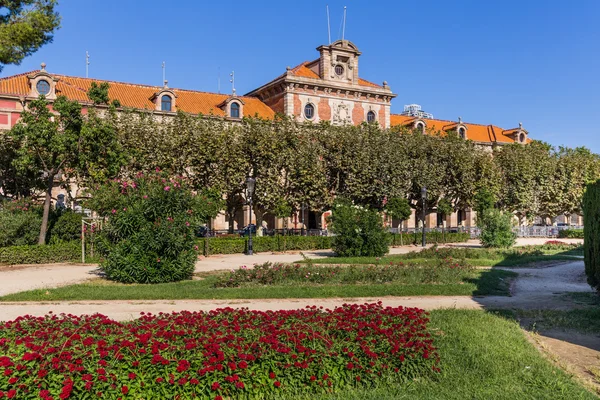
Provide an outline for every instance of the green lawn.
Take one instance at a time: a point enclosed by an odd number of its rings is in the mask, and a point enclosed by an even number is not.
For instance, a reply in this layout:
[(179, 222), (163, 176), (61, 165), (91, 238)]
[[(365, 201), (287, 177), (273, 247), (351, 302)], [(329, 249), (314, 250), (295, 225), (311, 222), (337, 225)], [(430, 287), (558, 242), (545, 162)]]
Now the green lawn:
[[(560, 369), (551, 365), (526, 339), (516, 322), (505, 319), (495, 314), (471, 310), (439, 310), (431, 312), (431, 326), (434, 330), (441, 357), (442, 372), (438, 380), (422, 380), (413, 382), (407, 387), (391, 384), (368, 390), (358, 390), (348, 391), (321, 398), (342, 400), (419, 399), (461, 400), (466, 399), (504, 399), (511, 400), (530, 399), (534, 400), (543, 399), (557, 400), (598, 399), (595, 395), (585, 389)], [(285, 399), (301, 399), (298, 397), (285, 397)]]
[(248, 299), (271, 298), (303, 298), (401, 296), (436, 295), (508, 295), (509, 280), (517, 275), (512, 272), (492, 269), (474, 271), (471, 278), (466, 278), (460, 282), (452, 284), (407, 284), (397, 283), (342, 285), (338, 284), (322, 285), (310, 284), (268, 285), (257, 285), (248, 287), (228, 288), (217, 288), (213, 287), (218, 278), (217, 274), (203, 274), (201, 280), (186, 281), (175, 283), (148, 285), (126, 285), (97, 280), (82, 284), (71, 285), (53, 289), (40, 289), (12, 294), (0, 297), (0, 301), (45, 301), (68, 300), (136, 300), (183, 299)]
[(553, 261), (562, 261), (577, 260), (583, 254), (581, 249), (554, 249), (543, 246), (529, 246), (521, 248), (517, 247), (507, 250), (500, 250), (473, 248), (449, 248), (431, 249), (403, 254), (390, 255), (382, 257), (335, 257), (321, 258), (309, 260), (305, 259), (298, 261), (299, 263), (330, 264), (384, 264), (406, 262), (420, 264), (427, 264), (433, 262), (441, 257), (450, 255), (454, 258), (462, 260), (473, 266), (500, 266), (504, 267), (523, 266), (534, 263)]

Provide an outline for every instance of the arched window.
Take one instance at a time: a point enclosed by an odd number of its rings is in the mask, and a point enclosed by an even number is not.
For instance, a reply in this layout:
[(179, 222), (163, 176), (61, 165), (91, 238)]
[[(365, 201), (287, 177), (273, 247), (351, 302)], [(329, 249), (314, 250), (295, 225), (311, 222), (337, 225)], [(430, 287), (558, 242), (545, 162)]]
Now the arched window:
[(40, 95), (46, 95), (50, 93), (50, 84), (45, 80), (39, 80), (36, 85), (36, 89)]
[(338, 65), (335, 66), (335, 71), (336, 75), (341, 76), (344, 72), (344, 68), (343, 66), (338, 64)]
[(367, 122), (371, 123), (376, 121), (376, 116), (375, 112), (371, 111), (370, 110), (367, 114)]
[(172, 107), (172, 100), (170, 96), (168, 95), (163, 95), (161, 98), (161, 111), (166, 111), (170, 112)]
[(309, 104), (306, 104), (304, 108), (304, 112), (305, 118), (309, 119), (313, 119), (314, 115), (314, 107), (312, 104), (308, 103)]
[(464, 127), (460, 127), (459, 130), (459, 136), (463, 139), (467, 138), (466, 137), (466, 131)]
[(425, 132), (425, 124), (422, 122), (418, 122), (416, 125), (416, 129), (420, 132), (424, 134)]
[(230, 117), (235, 118), (240, 118), (240, 107), (239, 103), (235, 102), (232, 102), (230, 108)]
[(525, 134), (523, 133), (522, 132), (519, 136), (519, 142), (523, 143), (525, 140)]

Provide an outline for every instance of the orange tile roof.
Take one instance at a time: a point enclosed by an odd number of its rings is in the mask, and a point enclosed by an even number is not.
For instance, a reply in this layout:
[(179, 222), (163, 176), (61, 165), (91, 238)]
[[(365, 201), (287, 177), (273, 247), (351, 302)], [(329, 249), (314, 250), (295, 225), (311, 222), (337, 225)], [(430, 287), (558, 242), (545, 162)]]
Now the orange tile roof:
[[(469, 123), (462, 123), (467, 129), (467, 138), (472, 141), (491, 143), (491, 142), (506, 143), (514, 143), (515, 141), (505, 135), (506, 131), (499, 127), (492, 125), (485, 125)], [(456, 128), (458, 123), (454, 121), (431, 119), (422, 119), (426, 125), (426, 130), (430, 132), (439, 132), (444, 133)], [(392, 114), (390, 117), (390, 126), (408, 126), (415, 122), (418, 118), (404, 115)]]
[[(123, 107), (154, 110), (156, 105), (150, 100), (154, 94), (162, 90), (162, 87), (86, 78), (74, 77), (55, 74), (50, 74), (59, 79), (56, 86), (57, 95), (63, 95), (70, 99), (89, 103), (87, 92), (92, 82), (100, 83), (109, 82), (109, 99), (118, 99)], [(228, 95), (172, 88), (171, 89), (176, 95), (176, 108), (184, 112), (195, 114), (211, 114), (224, 117), (225, 112), (217, 106), (231, 96)], [(39, 71), (29, 72), (0, 79), (0, 93), (5, 94), (27, 96), (30, 92), (28, 76)], [(249, 116), (257, 115), (263, 118), (272, 119), (274, 115), (274, 111), (258, 99), (253, 97), (238, 96), (244, 101), (244, 115)]]
[[(318, 62), (318, 59), (311, 61), (306, 61), (293, 68), (290, 69), (291, 74), (295, 76), (311, 78), (316, 79), (321, 79), (319, 75), (308, 67)], [(359, 86), (365, 86), (379, 88), (383, 88), (383, 86), (374, 83), (359, 77), (358, 82)]]

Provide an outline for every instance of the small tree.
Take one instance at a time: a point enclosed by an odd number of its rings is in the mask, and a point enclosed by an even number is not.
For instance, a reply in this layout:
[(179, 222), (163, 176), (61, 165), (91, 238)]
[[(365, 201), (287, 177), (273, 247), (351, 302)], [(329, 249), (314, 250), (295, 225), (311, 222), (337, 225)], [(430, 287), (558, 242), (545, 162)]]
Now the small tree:
[(389, 236), (384, 227), (382, 221), (380, 214), (375, 210), (352, 204), (345, 200), (338, 200), (334, 205), (330, 222), (331, 231), (335, 234), (332, 241), (332, 247), (338, 256), (350, 256), (352, 257), (363, 256), (379, 257), (385, 255), (389, 249)]
[(584, 227), (584, 255), (585, 271), (587, 276), (587, 280), (590, 285), (597, 290), (600, 288), (600, 180), (594, 183), (588, 184), (583, 197), (583, 211), (585, 220)]
[(480, 240), (483, 247), (508, 248), (514, 245), (516, 240), (516, 235), (512, 230), (512, 222), (510, 214), (505, 214), (496, 209), (487, 209), (482, 214), (477, 216), (477, 226), (481, 229)]
[(403, 245), (402, 230), (404, 221), (408, 219), (412, 213), (412, 210), (409, 203), (406, 198), (395, 197), (388, 200), (385, 206), (385, 212), (393, 218), (400, 220), (400, 244)]
[(89, 206), (103, 216), (108, 217), (108, 222), (102, 231), (100, 244), (107, 258), (100, 266), (109, 279), (125, 283), (160, 283), (191, 279), (194, 269), (198, 250), (195, 246), (194, 228), (200, 223), (205, 222), (217, 215), (221, 205), (214, 195), (195, 195), (190, 189), (187, 181), (181, 178), (169, 178), (165, 175), (154, 174), (149, 176), (139, 175), (131, 181), (111, 181), (94, 191)]
[(18, 145), (17, 156), (13, 162), (21, 171), (34, 170), (41, 171), (45, 186), (45, 197), (43, 213), (38, 242), (45, 245), (54, 179), (62, 169), (76, 167), (78, 158), (78, 145), (83, 121), (80, 104), (75, 101), (70, 101), (60, 95), (53, 104), (54, 110), (58, 112), (58, 116), (49, 111), (49, 104), (43, 96), (29, 103), (28, 108), (22, 115), (18, 124), (13, 127), (9, 134)]
[(0, 2), (2, 10), (0, 17), (0, 72), (3, 68), (2, 64), (14, 64), (19, 65), (24, 58), (34, 53), (42, 46), (52, 41), (54, 31), (60, 26), (60, 18), (55, 9), (58, 0), (12, 0)]

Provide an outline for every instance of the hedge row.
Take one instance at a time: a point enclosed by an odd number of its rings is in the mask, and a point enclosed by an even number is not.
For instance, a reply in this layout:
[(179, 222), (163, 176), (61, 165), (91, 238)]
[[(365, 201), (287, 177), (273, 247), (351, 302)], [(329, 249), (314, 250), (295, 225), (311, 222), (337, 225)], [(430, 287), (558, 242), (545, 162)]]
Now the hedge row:
[[(332, 236), (266, 236), (261, 237), (253, 237), (253, 252), (277, 252), (297, 250), (309, 250), (330, 249)], [(227, 254), (246, 253), (248, 238), (224, 237), (218, 238), (201, 238), (198, 243), (199, 249), (205, 256), (215, 254)], [(466, 242), (471, 236), (467, 233), (453, 233), (427, 232), (426, 237), (428, 243), (451, 243)], [(395, 246), (399, 246), (401, 242), (405, 245), (421, 242), (421, 234), (390, 234), (390, 245)]]
[[(445, 243), (460, 243), (468, 241), (470, 238), (470, 233), (445, 233), (434, 231), (426, 233), (426, 242), (438, 244)], [(392, 236), (391, 243), (392, 246), (397, 246), (411, 244), (417, 244), (421, 243), (422, 237), (422, 232), (413, 232), (415, 233), (393, 234), (389, 234)]]
[[(253, 237), (253, 252), (278, 252), (292, 250), (308, 250), (327, 249), (331, 248), (331, 237), (325, 236), (273, 236)], [(226, 237), (224, 238), (203, 238), (199, 239), (199, 246), (200, 250), (204, 255), (246, 253), (248, 238), (234, 238)]]
[(40, 246), (38, 245), (33, 245), (13, 246), (0, 248), (0, 264), (6, 264), (10, 265), (21, 264), (39, 264), (61, 262), (81, 262), (81, 242), (75, 241), (64, 243)]
[(561, 238), (569, 238), (580, 239), (584, 239), (584, 230), (582, 229), (567, 229), (559, 231), (558, 237)]

